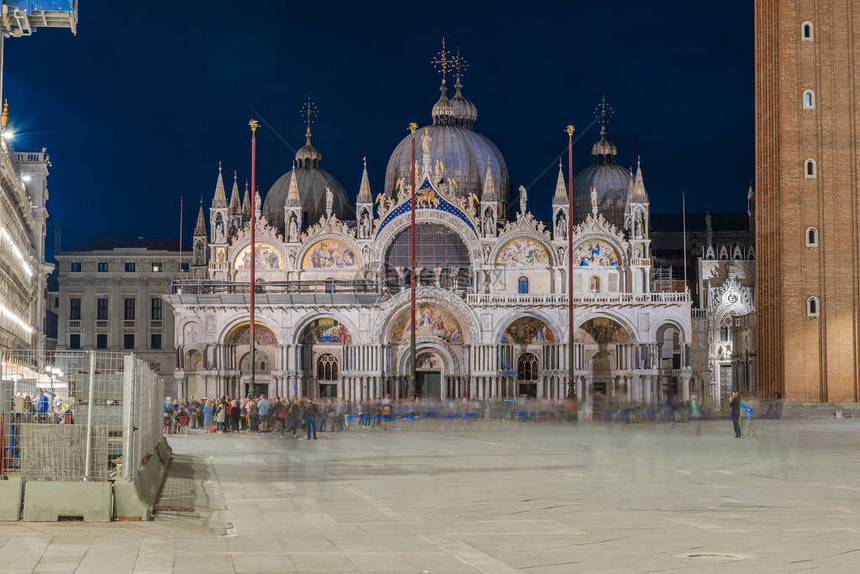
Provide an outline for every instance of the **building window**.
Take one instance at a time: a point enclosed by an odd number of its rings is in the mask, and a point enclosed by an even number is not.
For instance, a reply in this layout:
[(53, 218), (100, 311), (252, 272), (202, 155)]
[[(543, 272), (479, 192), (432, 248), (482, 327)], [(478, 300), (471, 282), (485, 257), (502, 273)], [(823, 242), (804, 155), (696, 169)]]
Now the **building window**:
[(134, 262), (126, 262), (125, 265), (125, 272), (135, 272), (135, 267), (136, 267)]
[(96, 339), (96, 349), (108, 349), (108, 334), (97, 334)]
[(803, 41), (813, 41), (814, 37), (814, 31), (813, 24), (808, 21), (804, 21), (801, 26), (801, 35)]
[(98, 272), (108, 272), (109, 270), (109, 266), (108, 262), (99, 262), (98, 265)]
[(518, 283), (518, 294), (529, 294), (529, 282), (528, 278), (523, 276), (519, 278)]
[(600, 293), (600, 278), (597, 276), (593, 276), (590, 278), (589, 287), (591, 292), (596, 293)]
[(319, 357), (317, 364), (317, 377), (319, 381), (336, 381), (338, 376), (338, 365), (336, 357), (334, 355), (327, 353)]
[(124, 320), (129, 321), (133, 321), (135, 318), (135, 298), (126, 298), (124, 301)]
[(69, 349), (81, 349), (81, 334), (69, 334)]
[(815, 109), (815, 95), (813, 90), (806, 90), (803, 92), (802, 99), (803, 109)]
[(162, 308), (163, 301), (159, 298), (152, 298), (151, 301), (151, 320), (162, 320)]
[(151, 334), (151, 341), (150, 348), (154, 350), (158, 350), (162, 348), (162, 334)]
[(154, 272), (162, 272), (163, 264), (160, 262), (152, 262), (151, 268), (153, 273)]
[(814, 227), (809, 227), (806, 231), (806, 247), (818, 247), (818, 230)]
[(816, 163), (814, 159), (809, 158), (805, 161), (804, 174), (807, 179), (815, 179), (817, 176), (817, 167)]
[(124, 334), (123, 339), (123, 349), (134, 349), (134, 334)]
[(82, 265), (81, 262), (71, 262), (70, 265), (70, 271), (73, 272), (81, 272)]
[(334, 279), (330, 277), (325, 280), (325, 284), (324, 289), (325, 289), (325, 293), (330, 294), (336, 293), (335, 292), (335, 286)]
[(69, 320), (81, 320), (81, 298), (71, 298), (69, 308)]
[(538, 362), (536, 357), (530, 353), (525, 353), (518, 358), (517, 367), (517, 381), (534, 381), (538, 379)]
[(807, 317), (818, 317), (820, 313), (820, 304), (818, 298), (813, 296), (808, 298), (807, 303)]
[(97, 298), (97, 320), (108, 320), (109, 316), (109, 299), (105, 298)]

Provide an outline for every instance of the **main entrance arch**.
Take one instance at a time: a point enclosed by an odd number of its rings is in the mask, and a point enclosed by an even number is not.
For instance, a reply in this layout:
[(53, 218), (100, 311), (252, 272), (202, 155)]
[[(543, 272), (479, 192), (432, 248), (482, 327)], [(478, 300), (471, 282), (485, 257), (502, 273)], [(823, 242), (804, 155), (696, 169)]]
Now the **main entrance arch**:
[[(238, 368), (238, 376), (227, 381), (227, 387), (228, 393), (231, 397), (248, 395), (250, 383), (250, 367), (252, 359), (250, 355), (250, 324), (246, 322), (234, 327), (225, 337), (225, 345), (231, 355), (231, 362)], [(276, 362), (279, 356), (279, 342), (273, 330), (264, 324), (256, 322), (255, 327), (255, 347), (254, 351), (255, 379), (255, 396), (269, 395), (269, 387), (272, 383), (272, 371), (277, 369)]]
[(345, 324), (331, 317), (319, 317), (306, 324), (299, 335), (299, 362), (303, 376), (302, 393), (312, 397), (333, 398), (341, 396), (341, 373), (344, 369), (344, 348), (352, 343), (352, 336)]
[(587, 386), (586, 396), (598, 402), (629, 394), (631, 381), (625, 372), (629, 370), (629, 348), (631, 341), (631, 336), (625, 327), (613, 319), (606, 317), (595, 317), (582, 324), (576, 331), (575, 340), (581, 346)]

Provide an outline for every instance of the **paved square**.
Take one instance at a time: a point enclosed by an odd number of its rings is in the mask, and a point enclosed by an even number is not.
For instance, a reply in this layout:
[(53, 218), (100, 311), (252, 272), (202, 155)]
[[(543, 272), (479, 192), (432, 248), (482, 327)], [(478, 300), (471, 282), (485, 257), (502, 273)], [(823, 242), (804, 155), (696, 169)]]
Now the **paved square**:
[(406, 573), (489, 572), (857, 572), (860, 568), (860, 421), (757, 421), (753, 438), (734, 439), (729, 421), (704, 421), (699, 435), (694, 424), (536, 424), (524, 422), (444, 421), (402, 422), (388, 433), (376, 428), (321, 434), (319, 441), (295, 440), (273, 435), (181, 435), (170, 438), (176, 455), (155, 522), (147, 523), (78, 524), (0, 523), (0, 562), (3, 572), (401, 572)]

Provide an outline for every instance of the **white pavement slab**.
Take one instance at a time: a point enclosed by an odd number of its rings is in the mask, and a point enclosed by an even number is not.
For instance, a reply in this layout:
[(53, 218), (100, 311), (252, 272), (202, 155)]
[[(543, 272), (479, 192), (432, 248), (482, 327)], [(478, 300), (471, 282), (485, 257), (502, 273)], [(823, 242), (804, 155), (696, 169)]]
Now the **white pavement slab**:
[(859, 572), (860, 561), (860, 421), (758, 421), (755, 437), (735, 440), (728, 421), (705, 422), (699, 435), (690, 424), (574, 425), (471, 421), (467, 426), (431, 421), (402, 424), (390, 432), (364, 428), (321, 434), (318, 441), (297, 440), (269, 434), (212, 435), (194, 432), (173, 441), (176, 457), (164, 510), (150, 523), (80, 524), (0, 523), (0, 572), (148, 573), (295, 572), (501, 573), (512, 572)]

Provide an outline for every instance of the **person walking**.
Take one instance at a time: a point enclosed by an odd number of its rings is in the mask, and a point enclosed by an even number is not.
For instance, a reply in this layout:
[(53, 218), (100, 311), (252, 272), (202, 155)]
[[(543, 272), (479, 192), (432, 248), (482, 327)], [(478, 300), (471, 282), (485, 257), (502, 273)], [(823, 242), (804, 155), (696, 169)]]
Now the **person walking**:
[(257, 403), (259, 426), (259, 432), (269, 432), (270, 404), (267, 399), (266, 395), (262, 395)]
[(740, 418), (741, 402), (740, 393), (736, 391), (732, 393), (729, 405), (730, 405), (730, 415), (735, 433), (736, 438), (741, 438)]
[(313, 431), (313, 439), (317, 440), (316, 431), (316, 422), (319, 412), (318, 406), (313, 400), (308, 400), (306, 408), (307, 439), (310, 441), (312, 429)]

